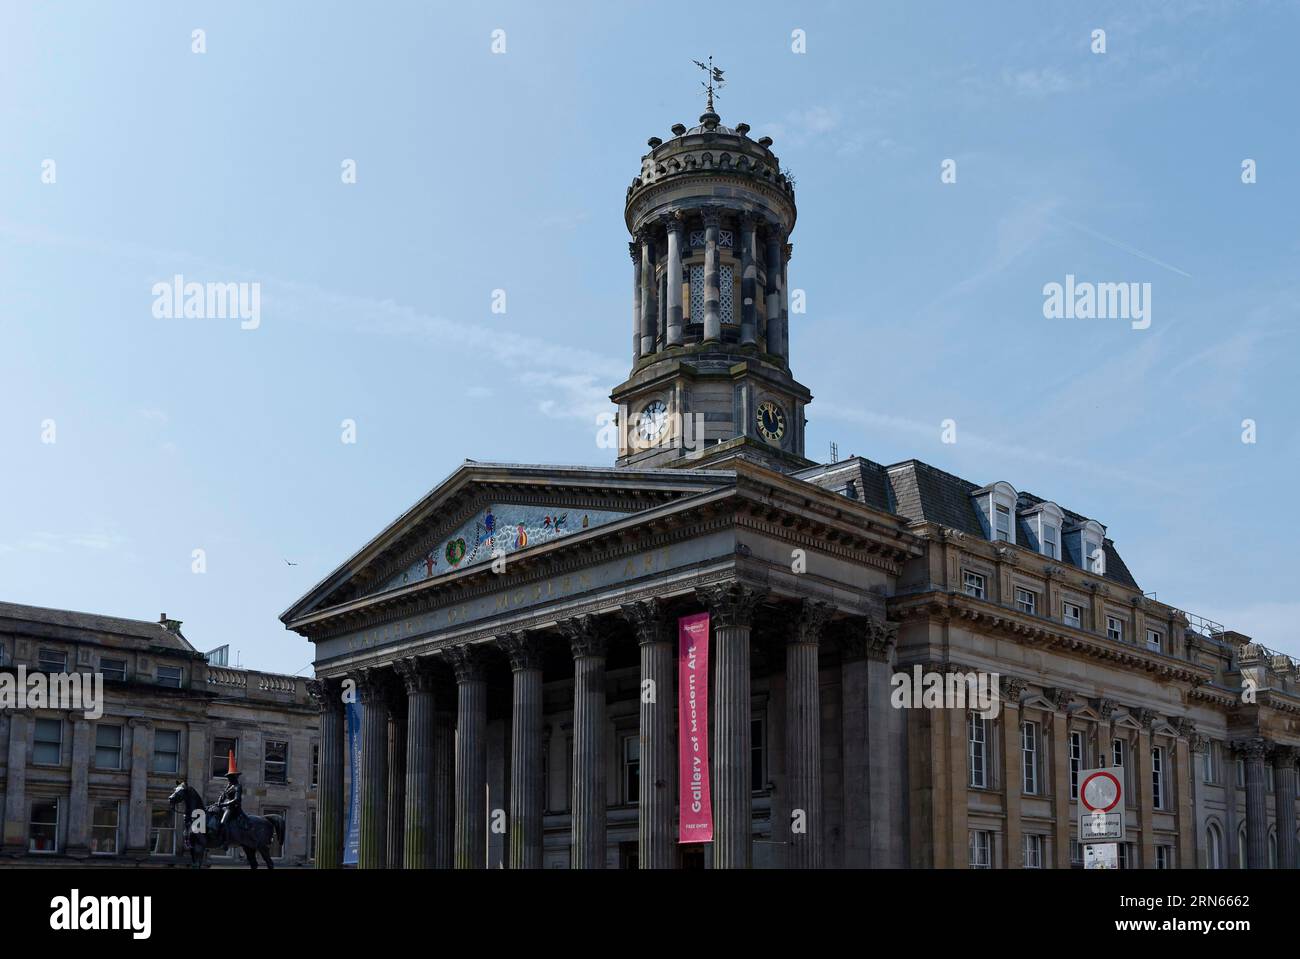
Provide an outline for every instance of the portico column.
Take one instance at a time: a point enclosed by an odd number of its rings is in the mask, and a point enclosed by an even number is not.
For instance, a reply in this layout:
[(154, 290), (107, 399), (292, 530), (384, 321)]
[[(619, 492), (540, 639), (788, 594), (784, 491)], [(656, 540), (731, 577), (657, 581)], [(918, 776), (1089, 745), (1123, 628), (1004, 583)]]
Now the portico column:
[(720, 295), (719, 280), (719, 254), (718, 249), (720, 229), (720, 212), (711, 209), (704, 212), (703, 217), (705, 227), (704, 302), (704, 317), (703, 338), (705, 342), (721, 341)]
[(657, 306), (657, 284), (655, 274), (655, 241), (647, 228), (638, 235), (641, 247), (641, 269), (640, 281), (641, 297), (640, 356), (645, 357), (655, 354)]
[(640, 655), (640, 753), (638, 815), (638, 866), (642, 869), (671, 869), (677, 866), (677, 844), (673, 829), (677, 792), (677, 765), (672, 732), (676, 700), (673, 646), (673, 622), (661, 600), (650, 599), (622, 606), (623, 617), (632, 625), (638, 638)]
[(337, 679), (309, 680), (308, 689), (318, 708), (321, 737), (319, 760), (315, 864), (317, 869), (336, 869), (342, 866), (343, 842), (344, 762), (345, 751), (344, 714), (340, 685)]
[(1296, 748), (1288, 746), (1277, 746), (1274, 751), (1275, 789), (1275, 811), (1278, 852), (1278, 869), (1293, 869), (1297, 867), (1296, 814)]
[(835, 608), (829, 603), (804, 599), (786, 646), (786, 767), (791, 815), (788, 866), (792, 868), (821, 868), (823, 864), (823, 833), (819, 643), (824, 628)]
[(756, 218), (751, 212), (741, 215), (740, 225), (742, 261), (741, 284), (742, 309), (741, 314), (741, 335), (740, 342), (744, 345), (751, 345), (757, 343), (757, 311), (756, 294), (757, 274), (756, 251)]
[(398, 676), (394, 674), (389, 677), (386, 702), (388, 719), (387, 739), (388, 743), (387, 862), (388, 868), (397, 869), (403, 868), (405, 837), (405, 815), (407, 706), (404, 687)]
[(455, 673), (458, 695), (458, 709), (455, 752), (455, 803), (454, 868), (459, 869), (481, 869), (486, 865), (486, 681), (484, 664), (481, 652), (470, 645), (448, 649)]
[(765, 347), (767, 353), (781, 355), (783, 339), (781, 313), (783, 273), (782, 253), (784, 245), (784, 233), (777, 224), (768, 224), (766, 233), (767, 247), (765, 267), (766, 275), (766, 314)]
[(713, 714), (716, 758), (712, 797), (714, 806), (714, 869), (748, 868), (752, 861), (752, 831), (750, 635), (754, 612), (767, 593), (766, 589), (738, 582), (697, 589), (697, 596), (710, 611), (715, 653)]
[(560, 629), (569, 642), (574, 662), (573, 770), (572, 805), (572, 868), (605, 869), (606, 843), (606, 806), (605, 739), (606, 689), (605, 669), (606, 639), (593, 616), (581, 616), (559, 623)]
[(437, 869), (452, 869), (454, 864), (455, 776), (455, 715), (450, 708), (443, 708), (444, 703), (451, 704), (458, 697), (449, 682), (445, 687), (440, 683), (435, 693), (434, 764), (433, 777), (433, 867)]
[(1269, 746), (1261, 737), (1238, 743), (1234, 746), (1245, 757), (1246, 791), (1247, 869), (1264, 869), (1268, 867), (1267, 844), (1267, 808), (1265, 774), (1265, 757)]
[(384, 869), (387, 864), (387, 840), (388, 718), (385, 698), (387, 681), (383, 671), (375, 667), (365, 667), (357, 671), (356, 681), (361, 703), (360, 821), (359, 832), (358, 869)]
[(666, 346), (682, 345), (683, 341), (683, 321), (681, 244), (683, 227), (683, 223), (680, 215), (672, 215), (667, 222), (667, 264), (666, 268), (667, 288), (667, 321)]
[(395, 666), (404, 683), (407, 699), (405, 774), (406, 778), (403, 847), (403, 866), (407, 869), (425, 869), (434, 866), (434, 815), (435, 725), (434, 675), (430, 658), (410, 656), (397, 661)]
[(629, 251), (633, 264), (634, 279), (633, 290), (633, 335), (632, 340), (634, 365), (641, 355), (641, 305), (642, 267), (641, 262), (642, 254), (639, 242), (635, 241), (629, 243)]
[(509, 864), (511, 869), (538, 869), (542, 867), (543, 825), (542, 723), (543, 715), (542, 684), (542, 648), (539, 636), (522, 633), (511, 633), (498, 637), (497, 642), (510, 660), (513, 687), (509, 813)]

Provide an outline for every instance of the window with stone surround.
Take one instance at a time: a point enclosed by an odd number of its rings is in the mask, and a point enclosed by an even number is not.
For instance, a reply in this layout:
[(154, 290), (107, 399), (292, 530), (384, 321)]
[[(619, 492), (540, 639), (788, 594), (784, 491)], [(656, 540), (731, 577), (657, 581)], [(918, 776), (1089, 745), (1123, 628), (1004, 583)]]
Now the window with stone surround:
[(1152, 785), (1153, 805), (1155, 809), (1165, 809), (1164, 782), (1164, 748), (1159, 746), (1153, 746), (1151, 751), (1152, 765), (1151, 773), (1152, 777)]
[(90, 850), (93, 855), (116, 855), (119, 850), (119, 828), (121, 803), (116, 800), (103, 800), (93, 803)]
[(171, 856), (176, 854), (176, 813), (170, 806), (159, 806), (153, 808), (151, 812), (150, 841), (150, 854), (154, 856)]
[(1016, 606), (1019, 611), (1032, 615), (1036, 615), (1037, 609), (1037, 594), (1030, 590), (1020, 587), (1016, 587), (1015, 592), (1015, 596)]
[(31, 802), (29, 824), (29, 853), (52, 854), (58, 852), (58, 841), (60, 802), (57, 798), (40, 798)]
[(1080, 605), (1066, 601), (1062, 601), (1062, 619), (1065, 624), (1077, 628), (1082, 628), (1082, 608)]
[(986, 599), (986, 580), (983, 575), (967, 570), (963, 570), (963, 588), (965, 593), (973, 597), (981, 599)]
[(288, 752), (288, 741), (266, 740), (264, 747), (264, 763), (263, 782), (270, 784), (287, 784)]
[(990, 831), (984, 830), (970, 830), (969, 835), (969, 853), (968, 866), (973, 869), (992, 869), (991, 851), (992, 847), (992, 835)]
[(238, 740), (234, 738), (216, 737), (213, 741), (213, 748), (211, 766), (212, 778), (217, 779), (225, 778), (229, 770), (229, 756), (233, 751), (238, 766), (239, 753), (238, 748)]
[(1113, 616), (1106, 616), (1107, 630), (1107, 638), (1117, 642), (1122, 642), (1124, 638), (1124, 625), (1121, 620)]
[(180, 730), (156, 729), (154, 734), (153, 767), (154, 772), (171, 774), (179, 772), (180, 736)]
[(1043, 869), (1043, 851), (1044, 843), (1043, 836), (1038, 834), (1025, 834), (1023, 837), (1024, 869)]
[(96, 735), (94, 764), (96, 768), (108, 770), (120, 770), (122, 767), (123, 727), (115, 724), (97, 723), (95, 730)]
[(37, 718), (34, 723), (32, 763), (42, 765), (59, 765), (61, 761), (61, 754), (63, 723), (61, 719)]
[(1078, 799), (1079, 780), (1084, 761), (1084, 740), (1082, 731), (1071, 731), (1069, 741), (1070, 796), (1074, 799)]
[(623, 803), (631, 805), (639, 803), (640, 747), (640, 738), (639, 733), (626, 735), (621, 738), (621, 755), (622, 783), (621, 794)]
[(1038, 724), (1032, 721), (1022, 721), (1021, 726), (1021, 741), (1023, 780), (1023, 793), (1030, 795), (1037, 795), (1039, 791), (1039, 735)]
[(987, 788), (989, 784), (988, 753), (988, 721), (977, 713), (971, 711), (968, 715), (968, 744), (969, 786), (976, 788)]

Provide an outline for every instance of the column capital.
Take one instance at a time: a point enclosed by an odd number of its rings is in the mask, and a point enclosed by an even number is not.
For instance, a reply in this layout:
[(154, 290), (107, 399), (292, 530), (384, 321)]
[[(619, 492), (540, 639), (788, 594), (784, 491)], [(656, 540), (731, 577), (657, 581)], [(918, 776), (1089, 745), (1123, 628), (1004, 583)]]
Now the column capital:
[(1180, 716), (1172, 719), (1170, 724), (1175, 730), (1180, 738), (1190, 738), (1196, 731), (1194, 724), (1188, 717)]
[(684, 217), (681, 210), (675, 210), (671, 212), (663, 214), (658, 218), (659, 225), (664, 228), (666, 232), (681, 234), (685, 227)]
[(1189, 747), (1194, 754), (1200, 754), (1205, 752), (1209, 749), (1210, 743), (1209, 737), (1203, 734), (1198, 733), (1194, 733), (1188, 737)]
[(394, 668), (404, 684), (405, 690), (408, 695), (432, 691), (435, 681), (434, 661), (428, 656), (410, 656), (399, 659), (394, 662)]
[(673, 639), (672, 630), (672, 618), (668, 615), (666, 603), (660, 599), (653, 598), (622, 605), (619, 613), (634, 629), (640, 645), (649, 645), (657, 643), (671, 643)]
[(1027, 687), (1027, 683), (1023, 678), (1012, 676), (1001, 676), (1000, 681), (1000, 692), (1003, 704), (1010, 704), (1019, 707), (1021, 697)]
[(641, 253), (639, 239), (628, 242), (628, 248), (630, 257), (635, 265), (640, 265)]
[(1263, 761), (1270, 751), (1271, 744), (1263, 738), (1258, 737), (1250, 739), (1234, 741), (1230, 746), (1234, 751), (1241, 754), (1247, 761)]
[(754, 613), (769, 593), (767, 587), (760, 587), (737, 581), (727, 583), (696, 588), (696, 596), (701, 603), (709, 609), (711, 617), (717, 620), (716, 625), (725, 627), (736, 626), (752, 626)]
[(1281, 766), (1294, 765), (1300, 755), (1300, 751), (1295, 746), (1278, 744), (1274, 746), (1272, 753), (1273, 762), (1275, 766)]
[(830, 602), (805, 598), (800, 600), (797, 612), (794, 618), (792, 633), (788, 641), (794, 643), (819, 645), (828, 625), (837, 608)]
[(1157, 717), (1154, 711), (1146, 707), (1140, 707), (1130, 711), (1131, 716), (1141, 727), (1143, 731), (1150, 732)]
[(374, 666), (358, 667), (350, 676), (354, 681), (362, 704), (375, 704), (385, 696), (388, 683), (387, 670), (383, 668)]
[(557, 625), (560, 631), (568, 641), (574, 659), (585, 657), (602, 657), (606, 654), (607, 644), (605, 635), (594, 615), (586, 614), (559, 621)]
[(341, 680), (332, 677), (308, 680), (306, 684), (308, 693), (317, 706), (320, 712), (328, 714), (342, 712), (343, 706), (341, 695)]
[(131, 728), (153, 729), (154, 725), (153, 720), (141, 717), (132, 717), (127, 720), (127, 725)]
[(1111, 698), (1100, 697), (1089, 701), (1091, 708), (1105, 721), (1109, 721), (1116, 711), (1118, 707), (1116, 702)]
[(740, 213), (738, 218), (741, 228), (746, 232), (751, 231), (755, 228), (759, 221), (759, 216), (754, 212), (750, 210), (745, 210)]
[(1070, 690), (1059, 687), (1050, 687), (1044, 689), (1044, 696), (1052, 705), (1055, 711), (1065, 711), (1073, 698), (1073, 694)]
[(461, 684), (484, 681), (486, 676), (486, 663), (481, 647), (466, 645), (448, 647), (444, 651), (447, 658), (452, 667), (457, 684)]
[(701, 209), (700, 213), (703, 223), (706, 228), (715, 227), (720, 227), (722, 218), (722, 212), (721, 208), (714, 206), (706, 206)]
[(897, 640), (898, 624), (868, 615), (848, 619), (837, 625), (839, 634), (841, 655), (848, 660), (866, 659), (879, 662), (888, 662)]
[(526, 631), (513, 631), (496, 636), (495, 642), (509, 660), (512, 671), (517, 672), (525, 670), (542, 670), (543, 650), (540, 636)]

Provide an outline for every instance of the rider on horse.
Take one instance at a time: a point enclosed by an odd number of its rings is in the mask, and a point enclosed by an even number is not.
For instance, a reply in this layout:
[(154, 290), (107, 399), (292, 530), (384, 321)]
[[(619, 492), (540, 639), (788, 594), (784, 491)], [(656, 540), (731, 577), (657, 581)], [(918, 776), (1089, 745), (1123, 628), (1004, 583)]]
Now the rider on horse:
[(228, 823), (233, 820), (239, 824), (241, 828), (247, 829), (249, 825), (248, 819), (242, 808), (243, 787), (239, 780), (240, 774), (236, 767), (234, 752), (230, 751), (227, 777), (228, 783), (217, 802), (222, 811), (218, 831), (220, 844), (226, 845), (228, 835)]

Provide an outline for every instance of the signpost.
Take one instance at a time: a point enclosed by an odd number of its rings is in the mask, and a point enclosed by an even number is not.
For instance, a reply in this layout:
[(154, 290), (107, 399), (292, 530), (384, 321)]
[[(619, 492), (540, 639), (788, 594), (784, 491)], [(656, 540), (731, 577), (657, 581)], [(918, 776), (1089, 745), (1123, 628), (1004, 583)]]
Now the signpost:
[(1084, 850), (1084, 869), (1118, 869), (1118, 843), (1124, 841), (1125, 827), (1122, 784), (1118, 775), (1110, 769), (1083, 770), (1079, 777), (1079, 812), (1078, 839)]

